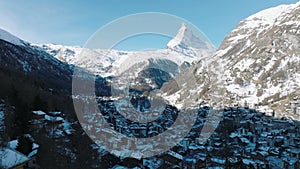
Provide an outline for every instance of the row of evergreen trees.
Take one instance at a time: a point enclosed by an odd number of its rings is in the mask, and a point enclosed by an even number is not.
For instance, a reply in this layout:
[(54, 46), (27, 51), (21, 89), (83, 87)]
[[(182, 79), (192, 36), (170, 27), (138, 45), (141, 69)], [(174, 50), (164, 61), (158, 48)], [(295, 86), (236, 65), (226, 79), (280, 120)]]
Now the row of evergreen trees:
[(32, 110), (39, 110), (48, 111), (48, 105), (47, 101), (43, 100), (39, 95), (36, 95), (32, 101), (22, 99), (18, 90), (14, 86), (13, 85), (8, 93), (10, 94), (6, 98), (4, 102), (5, 105), (4, 110), (4, 131), (1, 132), (0, 141), (0, 147), (5, 147), (10, 140), (14, 139), (19, 138), (19, 144), (17, 150), (27, 155), (29, 153), (30, 153), (32, 142), (28, 137), (25, 137), (25, 135), (32, 132), (31, 126), (31, 122), (33, 114), (32, 115)]

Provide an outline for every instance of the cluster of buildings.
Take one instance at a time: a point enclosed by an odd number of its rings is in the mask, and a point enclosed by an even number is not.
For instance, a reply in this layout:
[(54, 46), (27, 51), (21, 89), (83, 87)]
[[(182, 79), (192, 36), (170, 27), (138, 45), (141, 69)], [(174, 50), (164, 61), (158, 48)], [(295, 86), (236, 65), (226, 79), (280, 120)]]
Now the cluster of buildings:
[[(251, 109), (246, 109), (242, 107), (236, 108), (228, 108), (224, 110), (222, 121), (219, 125), (218, 129), (225, 129), (223, 130), (216, 130), (219, 137), (222, 141), (222, 150), (228, 149), (229, 154), (238, 159), (242, 159), (242, 161), (245, 165), (250, 167), (250, 165), (257, 168), (299, 168), (300, 150), (300, 124), (296, 121), (278, 119), (267, 116), (263, 113), (258, 112)], [(214, 140), (215, 136), (210, 139)], [(228, 164), (231, 164), (230, 159)]]
[(300, 96), (299, 98), (297, 97), (296, 97), (288, 104), (290, 105), (286, 105), (290, 108), (288, 110), (289, 112), (298, 116), (300, 116)]
[[(150, 158), (137, 158), (140, 164), (149, 168), (185, 168), (189, 169), (204, 168), (224, 168), (228, 167), (235, 168), (239, 167), (252, 168), (285, 168), (298, 169), (300, 165), (300, 123), (296, 121), (277, 119), (273, 117), (246, 107), (228, 107), (221, 111), (221, 121), (206, 121), (207, 115), (213, 111), (207, 105), (201, 105), (198, 114), (196, 122), (191, 130), (185, 138), (178, 144), (166, 153)], [(104, 115), (117, 132), (133, 136), (144, 137), (150, 137), (161, 133), (168, 129), (168, 128), (175, 119), (178, 112), (175, 107), (166, 105), (165, 113), (161, 117), (161, 121), (156, 121), (147, 125), (135, 125), (134, 127), (122, 120), (124, 118), (119, 117), (115, 120), (111, 120), (109, 114)], [(102, 110), (109, 111), (113, 114), (117, 115), (113, 101), (106, 100), (101, 102), (99, 106), (104, 106)], [(210, 133), (206, 133), (202, 131), (204, 124), (216, 129)], [(134, 168), (118, 163), (113, 168)], [(170, 123), (161, 123), (165, 117)], [(151, 148), (159, 147), (160, 142), (155, 145), (151, 145)], [(179, 133), (182, 126), (176, 126)], [(203, 141), (203, 139), (207, 134), (207, 140)], [(125, 159), (120, 158), (121, 162)], [(163, 143), (168, 140), (162, 140)], [(137, 165), (136, 168), (142, 168)]]
[[(7, 169), (21, 169), (25, 168), (38, 169), (41, 167), (37, 164), (37, 160), (36, 158), (39, 150), (39, 146), (34, 139), (29, 133), (21, 137), (27, 139), (27, 141), (19, 138), (8, 142), (7, 146), (0, 147), (0, 168)], [(71, 123), (64, 119), (64, 115), (60, 112), (50, 112), (36, 111), (32, 111), (33, 118), (31, 122), (33, 129), (39, 130), (45, 126), (49, 136), (59, 138), (70, 135), (75, 131), (71, 128)], [(28, 140), (31, 145), (28, 147), (32, 148), (28, 154), (21, 153), (18, 149), (19, 144), (27, 144)]]
[[(133, 158), (126, 158), (130, 152), (114, 152), (114, 154), (119, 154), (120, 158), (115, 158), (110, 162), (113, 169), (127, 169), (132, 168), (136, 169), (147, 168), (153, 169), (174, 168), (192, 169), (203, 168), (279, 168), (300, 169), (300, 122), (273, 117), (267, 113), (263, 113), (247, 107), (227, 107), (216, 112), (210, 108), (208, 104), (201, 103), (199, 110), (196, 110), (197, 117), (185, 112), (179, 112), (175, 107), (168, 105), (164, 106), (164, 111), (153, 121), (146, 123), (139, 123), (129, 120), (131, 116), (125, 118), (119, 111), (115, 101), (107, 99), (99, 99), (98, 104), (99, 108), (102, 113), (104, 120), (110, 124), (111, 130), (102, 128), (103, 121), (99, 120), (99, 115), (92, 113), (86, 113), (87, 125), (83, 124), (84, 130), (92, 130), (96, 133), (100, 131), (107, 134), (108, 145), (114, 147), (124, 146), (128, 148), (137, 148), (144, 151), (139, 154), (130, 154)], [(34, 118), (31, 123), (40, 129), (42, 125), (48, 125), (49, 134), (57, 138), (65, 137), (75, 132), (72, 128), (70, 123), (66, 120), (61, 112), (52, 112), (46, 113), (42, 111), (32, 111)], [(0, 154), (2, 157), (0, 163), (1, 168), (8, 168), (19, 169), (29, 165), (35, 165), (33, 160), (37, 153), (39, 146), (33, 142), (32, 151), (28, 156), (20, 153), (16, 149), (19, 140), (14, 140), (9, 143), (8, 148), (0, 148)], [(192, 118), (196, 118), (195, 124), (191, 124), (192, 128), (178, 144), (166, 152), (149, 158), (144, 158), (143, 152), (147, 152), (147, 150), (154, 150), (167, 146), (168, 143), (176, 139), (175, 135), (185, 130), (186, 125)], [(110, 139), (108, 135), (115, 135), (119, 132), (128, 137), (137, 138), (145, 138), (157, 136), (172, 128), (174, 135), (151, 144), (143, 143), (136, 145), (129, 141), (124, 143), (123, 138)], [(99, 159), (110, 156), (105, 147), (99, 147), (95, 144), (93, 148), (98, 155)], [(179, 125), (172, 126), (175, 121), (179, 121)], [(106, 145), (99, 142), (95, 142), (99, 145)], [(14, 161), (10, 161), (11, 157), (14, 156)]]
[(117, 109), (112, 100), (101, 100), (99, 103), (99, 107), (105, 119), (110, 123), (111, 123), (114, 128), (114, 130), (125, 135), (132, 137), (151, 137), (159, 134), (166, 130), (173, 124), (176, 119), (178, 111), (175, 107), (169, 105), (165, 105), (163, 113), (159, 115), (158, 116), (155, 120), (148, 123), (139, 123), (129, 120), (134, 118), (136, 117), (130, 117), (130, 113), (129, 112), (125, 118), (121, 113), (120, 114), (117, 110)]
[[(86, 131), (90, 131), (90, 134), (97, 134), (102, 133), (101, 136), (105, 136), (106, 140), (102, 143), (100, 142), (96, 142), (100, 145), (106, 145), (112, 147), (126, 147), (123, 149), (133, 149), (137, 148), (145, 151), (149, 150), (158, 149), (158, 147), (165, 147), (168, 142), (174, 138), (169, 137), (167, 138), (162, 138), (153, 144), (145, 143), (139, 143), (139, 145), (135, 144), (134, 140), (124, 138), (123, 136), (134, 138), (142, 138), (153, 137), (158, 135), (169, 129), (176, 119), (178, 114), (178, 110), (174, 107), (169, 105), (165, 105), (163, 113), (159, 115), (157, 119), (148, 123), (140, 123), (129, 120), (116, 110), (117, 109), (113, 101), (109, 100), (99, 100), (99, 107), (106, 122), (107, 122), (111, 125), (111, 129), (109, 128), (103, 128), (103, 119), (99, 118), (93, 114), (87, 114), (86, 119), (88, 119), (86, 124), (81, 124)], [(128, 154), (135, 157), (139, 159), (143, 158), (144, 154), (132, 154), (135, 152), (127, 151), (122, 151), (113, 153), (120, 154), (120, 156), (128, 156)], [(175, 132), (179, 132), (185, 129), (183, 125), (174, 127), (174, 137), (176, 137)], [(187, 119), (183, 118), (179, 120), (183, 123)], [(94, 135), (90, 135), (91, 138), (97, 137)], [(118, 135), (118, 133), (122, 133), (123, 135)], [(116, 135), (119, 136), (115, 139), (114, 139)]]
[(46, 128), (48, 132), (51, 137), (61, 137), (65, 136), (70, 135), (75, 131), (72, 127), (72, 124), (64, 118), (64, 115), (60, 112), (46, 112), (42, 111), (38, 110), (40, 111), (32, 111), (33, 115), (33, 120), (32, 118), (31, 124), (37, 129), (41, 129), (43, 125), (44, 126), (50, 126)]
[(38, 169), (40, 168), (38, 164), (37, 165), (36, 157), (38, 152), (39, 146), (30, 134), (27, 134), (22, 137), (27, 138), (30, 144), (29, 146), (29, 150), (28, 154), (21, 153), (18, 149), (17, 149), (19, 145), (22, 140), (16, 139), (9, 142), (8, 143), (6, 147), (4, 147), (0, 148), (0, 168), (7, 169), (21, 169), (25, 168)]

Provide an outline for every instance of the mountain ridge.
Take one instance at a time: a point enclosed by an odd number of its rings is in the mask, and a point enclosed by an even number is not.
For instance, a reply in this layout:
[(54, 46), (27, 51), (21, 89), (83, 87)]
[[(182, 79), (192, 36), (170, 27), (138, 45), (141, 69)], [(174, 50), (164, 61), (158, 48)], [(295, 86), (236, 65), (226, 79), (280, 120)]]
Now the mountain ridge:
[(19, 46), (23, 46), (25, 45), (25, 41), (22, 40), (8, 32), (2, 29), (0, 29), (0, 39), (1, 39), (8, 42)]
[[(149, 59), (153, 59), (158, 60), (162, 59), (165, 60), (169, 60), (175, 63), (180, 67), (184, 62), (188, 62), (190, 64), (200, 59), (200, 58), (210, 56), (215, 50), (214, 46), (207, 40), (203, 40), (202, 45), (197, 48), (193, 48), (185, 46), (182, 46), (182, 41), (188, 41), (185, 37), (183, 32), (187, 31), (189, 38), (193, 38), (193, 41), (189, 42), (189, 46), (194, 41), (199, 42), (202, 40), (196, 37), (186, 24), (182, 24), (179, 30), (177, 35), (167, 44), (167, 48), (163, 49), (144, 51), (126, 51), (111, 49), (89, 49), (78, 47), (57, 45), (51, 44), (32, 44), (46, 51), (50, 54), (54, 56), (58, 59), (69, 64), (75, 65), (87, 69), (95, 74), (103, 76), (116, 76), (120, 75), (130, 67), (139, 62), (149, 62)], [(173, 46), (169, 46), (171, 42), (177, 42)], [(176, 37), (181, 36), (181, 40)], [(123, 70), (126, 66), (128, 68)], [(174, 70), (173, 70), (172, 72), (178, 72)]]
[[(249, 17), (240, 22), (231, 33), (226, 36), (220, 47), (213, 56), (208, 59), (211, 61), (200, 61), (190, 68), (189, 72), (193, 75), (195, 79), (204, 80), (210, 80), (214, 81), (204, 86), (198, 83), (195, 85), (187, 82), (184, 84), (187, 88), (177, 92), (177, 101), (194, 95), (195, 104), (198, 104), (206, 98), (212, 97), (214, 91), (219, 90), (223, 95), (224, 105), (232, 106), (235, 105), (243, 105), (252, 107), (267, 113), (274, 111), (276, 112), (276, 117), (284, 117), (294, 119), (300, 119), (299, 115), (294, 112), (290, 111), (292, 102), (299, 96), (300, 72), (300, 38), (300, 19), (299, 15), (300, 11), (300, 2), (295, 4), (280, 6), (265, 10)], [(221, 71), (212, 71), (211, 65), (216, 65)], [(276, 19), (272, 14), (273, 11), (279, 11)], [(216, 97), (214, 101), (209, 101), (213, 104), (219, 101)], [(265, 17), (257, 17), (267, 13), (270, 13)], [(204, 76), (214, 77), (218, 75), (220, 74), (218, 78), (209, 78)], [(265, 18), (271, 16), (270, 20)]]

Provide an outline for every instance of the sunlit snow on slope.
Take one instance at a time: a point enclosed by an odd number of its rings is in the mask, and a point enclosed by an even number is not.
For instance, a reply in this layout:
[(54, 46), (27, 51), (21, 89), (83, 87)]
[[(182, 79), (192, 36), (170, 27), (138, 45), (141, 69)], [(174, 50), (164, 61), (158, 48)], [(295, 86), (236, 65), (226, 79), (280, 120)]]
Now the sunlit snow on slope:
[(298, 2), (298, 3), (290, 5), (282, 5), (264, 10), (257, 13), (249, 17), (245, 20), (246, 22), (244, 26), (241, 28), (255, 28), (265, 26), (272, 26), (276, 21), (281, 19), (280, 17), (288, 13), (295, 8), (295, 7), (300, 5), (300, 2)]
[(24, 42), (18, 38), (16, 37), (4, 30), (0, 29), (0, 39), (1, 39), (8, 42), (16, 45), (23, 46), (24, 44)]
[(161, 66), (161, 68), (167, 70), (168, 65), (163, 65), (163, 62), (167, 60), (171, 61), (175, 63), (179, 66), (185, 62), (191, 63), (196, 61), (204, 57), (212, 55), (215, 51), (215, 47), (210, 43), (208, 39), (203, 36), (202, 38), (196, 37), (186, 24), (183, 23), (180, 28), (177, 34), (167, 45), (166, 49), (153, 50), (141, 51), (123, 51), (111, 49), (91, 49), (83, 48), (76, 46), (67, 46), (51, 44), (33, 44), (33, 45), (43, 49), (60, 60), (86, 69), (95, 74), (106, 77), (107, 76), (116, 76), (120, 75), (133, 66), (140, 63), (147, 63), (154, 62), (152, 60), (157, 63), (157, 66)]

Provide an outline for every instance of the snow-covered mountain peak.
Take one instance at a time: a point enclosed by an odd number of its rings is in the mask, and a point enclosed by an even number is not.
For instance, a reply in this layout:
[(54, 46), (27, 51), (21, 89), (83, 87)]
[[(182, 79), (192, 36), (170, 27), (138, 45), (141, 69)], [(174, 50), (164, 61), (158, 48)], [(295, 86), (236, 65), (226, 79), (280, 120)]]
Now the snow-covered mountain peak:
[(211, 44), (209, 42), (203, 35), (200, 35), (201, 37), (196, 36), (186, 23), (182, 23), (182, 24), (177, 34), (167, 45), (167, 47), (171, 49), (175, 49), (179, 47), (184, 48), (205, 49), (214, 49), (214, 46)]
[[(167, 45), (168, 47), (172, 48), (177, 45), (179, 45), (179, 44), (184, 42), (184, 40), (191, 37), (192, 36), (192, 32), (188, 29), (186, 24), (184, 23), (183, 22), (177, 34)], [(186, 43), (185, 45), (187, 45)]]
[(0, 39), (1, 39), (10, 43), (17, 45), (22, 46), (24, 45), (24, 41), (22, 41), (22, 40), (18, 38), (6, 31), (2, 29), (0, 29)]
[(165, 68), (170, 66), (170, 64), (177, 66), (171, 66), (173, 69), (169, 72), (178, 73), (183, 63), (188, 63), (190, 64), (201, 59), (202, 58), (210, 56), (215, 52), (215, 48), (204, 35), (200, 31), (195, 33), (199, 33), (201, 38), (196, 37), (187, 24), (183, 23), (180, 28), (175, 38), (168, 43), (168, 48), (166, 49), (139, 51), (124, 51), (109, 49), (90, 49), (86, 48), (51, 44), (31, 44), (45, 51), (61, 61), (84, 68), (95, 74), (105, 77), (110, 76), (116, 76), (120, 75), (135, 65), (139, 65), (139, 67), (144, 68), (155, 65), (155, 66)]

